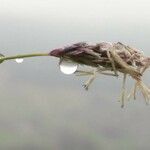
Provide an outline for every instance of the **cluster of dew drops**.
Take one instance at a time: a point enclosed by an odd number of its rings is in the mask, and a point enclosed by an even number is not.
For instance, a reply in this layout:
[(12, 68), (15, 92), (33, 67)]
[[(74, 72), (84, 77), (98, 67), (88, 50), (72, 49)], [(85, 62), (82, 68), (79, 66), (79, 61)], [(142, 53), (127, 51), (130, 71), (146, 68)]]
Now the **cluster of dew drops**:
[[(77, 71), (78, 65), (78, 64), (73, 62), (69, 60), (70, 61), (63, 59), (64, 60), (60, 61), (59, 66), (61, 72), (67, 75), (69, 75), (75, 73), (76, 69)], [(22, 58), (18, 58), (14, 60), (19, 64), (23, 63), (24, 59)]]

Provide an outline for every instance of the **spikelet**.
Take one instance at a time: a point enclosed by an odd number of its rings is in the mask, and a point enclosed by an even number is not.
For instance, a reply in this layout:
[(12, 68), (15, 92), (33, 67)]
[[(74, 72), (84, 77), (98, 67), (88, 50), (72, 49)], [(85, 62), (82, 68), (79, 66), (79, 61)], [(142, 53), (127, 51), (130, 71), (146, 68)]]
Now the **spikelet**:
[(64, 48), (59, 52), (58, 50), (53, 52), (55, 55), (57, 57), (68, 59), (73, 61), (79, 64), (84, 65), (90, 66), (94, 68), (92, 71), (88, 71), (78, 70), (74, 73), (79, 76), (89, 75), (90, 77), (88, 81), (84, 84), (85, 89), (87, 90), (92, 82), (96, 78), (97, 74), (102, 74), (106, 75), (117, 76), (121, 73), (123, 74), (123, 81), (121, 99), (121, 107), (124, 107), (126, 89), (125, 91), (125, 84), (127, 76), (131, 76), (134, 81), (135, 79), (135, 84), (133, 89), (129, 95), (128, 95), (127, 99), (129, 99), (133, 96), (134, 99), (136, 99), (136, 92), (140, 90), (145, 100), (145, 101), (147, 105), (150, 99), (150, 89), (143, 83), (142, 78), (143, 75), (145, 71), (149, 68), (150, 64), (150, 57), (147, 57), (143, 55), (143, 53), (136, 49), (129, 46), (125, 45), (120, 42), (116, 43), (102, 42), (94, 45), (90, 45), (86, 43), (82, 42), (81, 43), (77, 43), (70, 46), (68, 46)]

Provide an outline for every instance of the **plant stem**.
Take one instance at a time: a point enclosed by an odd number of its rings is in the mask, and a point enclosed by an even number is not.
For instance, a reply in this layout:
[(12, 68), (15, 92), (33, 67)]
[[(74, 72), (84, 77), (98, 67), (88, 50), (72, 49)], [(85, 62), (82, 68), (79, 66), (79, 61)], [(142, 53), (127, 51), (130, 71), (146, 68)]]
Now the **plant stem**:
[(0, 57), (0, 62), (2, 62), (6, 60), (10, 60), (14, 59), (25, 58), (35, 57), (42, 56), (49, 56), (49, 53), (34, 53), (32, 54), (26, 54), (11, 56), (6, 57), (4, 56), (5, 57)]

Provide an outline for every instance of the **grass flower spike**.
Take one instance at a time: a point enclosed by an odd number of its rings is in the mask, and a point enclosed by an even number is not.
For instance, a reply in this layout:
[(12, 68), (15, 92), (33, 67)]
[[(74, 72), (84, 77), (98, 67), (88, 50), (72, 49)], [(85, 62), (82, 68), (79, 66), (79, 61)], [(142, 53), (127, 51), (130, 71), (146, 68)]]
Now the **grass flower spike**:
[[(60, 63), (60, 68), (64, 73), (69, 74), (75, 73), (75, 75), (80, 76), (89, 76), (89, 78), (83, 85), (86, 90), (88, 90), (90, 85), (99, 74), (107, 75), (117, 77), (121, 74), (123, 74), (123, 79), (121, 97), (121, 107), (124, 107), (125, 100), (125, 96), (129, 100), (132, 96), (135, 100), (137, 91), (141, 92), (145, 100), (145, 101), (147, 105), (150, 99), (150, 91), (149, 87), (144, 84), (142, 80), (142, 77), (144, 73), (150, 66), (150, 57), (145, 56), (142, 52), (136, 49), (126, 45), (120, 42), (116, 43), (103, 42), (96, 44), (88, 44), (84, 42), (80, 42), (82, 43), (77, 43), (70, 46), (65, 47), (52, 50), (51, 52), (45, 53), (40, 53), (20, 55), (10, 56), (7, 57), (1, 54), (0, 55), (0, 63), (2, 63), (6, 61), (14, 59), (19, 63), (23, 62), (23, 58), (37, 57), (42, 56), (53, 56), (59, 58), (60, 60), (59, 65)], [(134, 81), (135, 79), (135, 84), (129, 95), (126, 96), (126, 92), (125, 85), (127, 77), (128, 76), (130, 76)], [(78, 70), (78, 65), (84, 65), (92, 67), (93, 69), (89, 71), (85, 70)], [(68, 69), (72, 69), (70, 70), (68, 72)]]

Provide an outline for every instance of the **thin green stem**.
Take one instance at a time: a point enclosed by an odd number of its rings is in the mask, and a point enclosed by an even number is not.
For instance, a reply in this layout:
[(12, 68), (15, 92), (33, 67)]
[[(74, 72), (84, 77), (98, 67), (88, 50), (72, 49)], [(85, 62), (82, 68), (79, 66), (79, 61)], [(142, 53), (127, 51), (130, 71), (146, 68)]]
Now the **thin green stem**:
[(35, 57), (44, 56), (49, 56), (49, 53), (35, 53), (31, 54), (26, 54), (11, 56), (5, 57), (5, 56), (0, 58), (0, 62), (2, 62), (6, 60), (10, 60), (14, 59), (25, 58)]

